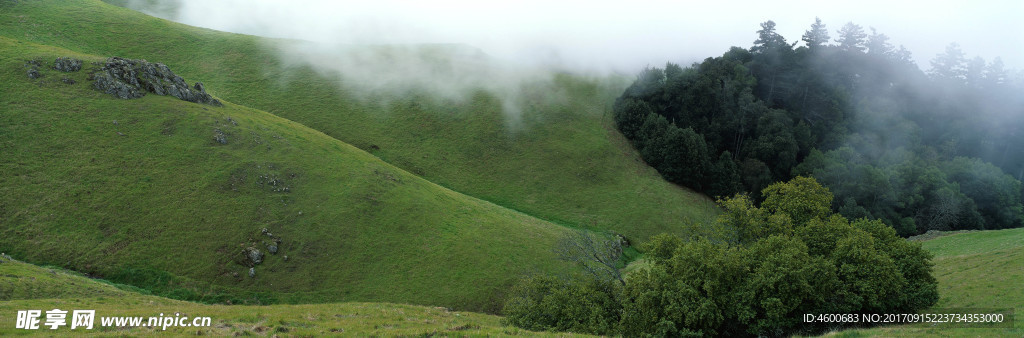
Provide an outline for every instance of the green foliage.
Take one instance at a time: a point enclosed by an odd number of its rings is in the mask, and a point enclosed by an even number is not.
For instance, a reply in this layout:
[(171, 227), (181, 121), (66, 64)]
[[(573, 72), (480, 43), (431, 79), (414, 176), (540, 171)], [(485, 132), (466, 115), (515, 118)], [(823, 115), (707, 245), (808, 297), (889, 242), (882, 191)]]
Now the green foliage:
[(831, 213), (831, 204), (833, 197), (832, 193), (826, 188), (822, 186), (813, 178), (799, 176), (785, 183), (780, 182), (770, 185), (762, 191), (765, 199), (762, 205), (769, 212), (773, 214), (786, 214), (797, 224), (805, 224), (814, 219), (822, 219)]
[[(1017, 111), (1022, 104), (1017, 88), (1007, 84), (1001, 62), (986, 63), (980, 57), (968, 62), (956, 43), (932, 62), (931, 79), (918, 69), (904, 48), (895, 49), (887, 36), (872, 29), (870, 35), (851, 21), (838, 30), (837, 45), (830, 45), (826, 25), (817, 19), (801, 38), (808, 46), (795, 49), (776, 30), (774, 21), (763, 22), (750, 49), (733, 48), (721, 56), (704, 60), (686, 69), (669, 63), (664, 70), (647, 68), (634, 85), (622, 93), (615, 114), (629, 117), (640, 103), (647, 103), (643, 113), (666, 117), (667, 122), (649, 118), (657, 135), (667, 135), (673, 126), (691, 130), (705, 140), (707, 161), (678, 161), (704, 151), (699, 147), (677, 147), (684, 142), (649, 142), (631, 133), (637, 120), (619, 120), (619, 128), (644, 155), (644, 159), (670, 181), (719, 197), (745, 191), (757, 202), (765, 186), (801, 175), (815, 177), (836, 195), (831, 209), (851, 218), (879, 218), (906, 236), (933, 230), (1021, 227), (1024, 208), (1020, 179), (1024, 178), (1024, 153), (1010, 145), (1023, 143), (1022, 134), (1015, 131), (1024, 119)], [(985, 120), (1006, 121), (996, 129)], [(928, 175), (916, 178), (910, 171)], [(1002, 172), (1016, 173), (1016, 179)]]
[(748, 333), (753, 334), (779, 336), (800, 326), (801, 314), (820, 312), (831, 300), (829, 296), (840, 283), (836, 276), (834, 265), (824, 258), (809, 255), (807, 247), (803, 242), (791, 236), (773, 235), (750, 245), (746, 251), (750, 265), (750, 272), (745, 278), (741, 304), (743, 311), (738, 318), (749, 324)]
[(586, 282), (574, 282), (548, 277), (538, 277), (525, 278), (511, 291), (511, 295), (504, 307), (505, 323), (536, 331), (564, 331), (584, 333), (605, 334), (613, 331), (617, 325), (619, 313), (618, 290), (613, 284), (603, 284), (593, 280)]
[[(765, 190), (766, 201), (759, 208), (744, 194), (718, 201), (724, 210), (717, 221), (722, 227), (736, 229), (727, 241), (713, 241), (706, 238), (687, 240), (671, 235), (654, 236), (644, 247), (649, 264), (628, 274), (623, 288), (608, 295), (609, 289), (547, 279), (527, 280), (506, 306), (513, 324), (530, 329), (562, 329), (590, 321), (603, 330), (584, 332), (630, 336), (731, 336), (742, 335), (775, 336), (826, 329), (802, 321), (802, 314), (851, 313), (911, 313), (933, 306), (938, 299), (936, 281), (932, 276), (931, 256), (918, 245), (899, 238), (892, 228), (877, 220), (860, 219), (853, 222), (829, 210), (832, 195), (812, 178), (798, 177), (789, 182), (775, 184)], [(617, 325), (608, 325), (608, 318), (619, 318)], [(582, 288), (597, 294), (592, 296), (579, 293)], [(619, 301), (618, 308), (605, 301), (611, 299)], [(577, 295), (578, 301), (569, 300), (567, 295)]]
[(788, 236), (792, 234), (793, 228), (792, 218), (788, 214), (778, 213), (772, 213), (765, 209), (755, 207), (747, 195), (735, 195), (737, 196), (717, 201), (723, 210), (716, 221), (724, 229), (731, 229), (736, 235), (731, 237), (731, 242), (745, 244), (753, 243), (760, 239), (773, 235), (779, 235)]
[(947, 163), (944, 170), (950, 181), (956, 183), (963, 194), (973, 202), (984, 221), (984, 228), (995, 229), (1020, 227), (1024, 218), (1024, 207), (1021, 203), (1021, 196), (1022, 186), (1021, 182), (1006, 174), (999, 168), (982, 160), (962, 157), (958, 157)]
[(623, 293), (622, 334), (628, 336), (638, 336), (646, 334), (677, 333), (695, 333), (705, 335), (726, 334), (723, 324), (736, 316), (734, 304), (738, 301), (736, 289), (740, 287), (739, 283), (746, 269), (745, 257), (740, 250), (710, 243), (705, 239), (685, 243), (678, 247), (670, 259), (651, 268), (638, 271), (629, 276)]
[(654, 263), (664, 263), (674, 255), (676, 249), (684, 243), (683, 239), (677, 236), (671, 234), (663, 233), (664, 234), (655, 235), (646, 243), (642, 247), (645, 253), (645, 259)]

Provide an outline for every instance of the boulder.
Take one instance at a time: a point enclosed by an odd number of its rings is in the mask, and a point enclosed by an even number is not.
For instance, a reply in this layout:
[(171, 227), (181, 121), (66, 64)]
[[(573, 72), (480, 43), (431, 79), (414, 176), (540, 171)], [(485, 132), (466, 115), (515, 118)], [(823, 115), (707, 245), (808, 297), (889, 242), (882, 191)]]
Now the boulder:
[(59, 57), (55, 60), (53, 68), (59, 71), (66, 72), (75, 72), (81, 70), (82, 66), (82, 60), (66, 57)]
[(244, 251), (245, 255), (248, 259), (252, 265), (257, 265), (263, 262), (264, 254), (260, 250), (253, 247), (247, 247)]
[(255, 269), (254, 267), (250, 267), (248, 274), (250, 278), (254, 278), (256, 273), (255, 274)]

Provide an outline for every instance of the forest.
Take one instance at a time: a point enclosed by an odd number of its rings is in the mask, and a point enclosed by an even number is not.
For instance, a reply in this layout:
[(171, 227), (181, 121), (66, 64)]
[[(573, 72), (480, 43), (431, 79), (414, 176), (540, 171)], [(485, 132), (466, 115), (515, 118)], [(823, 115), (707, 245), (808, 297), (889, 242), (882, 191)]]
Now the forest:
[(1024, 216), (1021, 203), (1024, 153), (1014, 145), (1024, 143), (1024, 96), (1020, 73), (1005, 68), (1000, 58), (987, 61), (979, 57), (969, 58), (956, 42), (931, 60), (928, 71), (922, 71), (904, 46), (895, 47), (887, 35), (847, 22), (832, 37), (826, 25), (818, 18), (798, 41), (790, 42), (776, 32), (774, 21), (763, 22), (751, 48), (733, 47), (719, 57), (711, 57), (685, 68), (669, 62), (664, 68), (646, 68), (615, 102), (614, 113), (617, 128), (665, 179), (718, 198), (746, 192), (755, 203), (764, 199), (760, 192), (770, 184), (800, 176), (811, 176), (835, 194), (831, 209), (849, 219), (881, 220), (906, 237), (934, 230), (997, 229), (1020, 227)]

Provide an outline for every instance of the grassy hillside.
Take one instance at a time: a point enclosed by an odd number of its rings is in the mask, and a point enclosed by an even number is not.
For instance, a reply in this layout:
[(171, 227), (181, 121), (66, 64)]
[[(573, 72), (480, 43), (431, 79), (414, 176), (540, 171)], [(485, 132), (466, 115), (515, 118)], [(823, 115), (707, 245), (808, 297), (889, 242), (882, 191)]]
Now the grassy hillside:
[[(104, 335), (130, 336), (143, 335), (268, 335), (321, 336), (331, 334), (343, 334), (361, 336), (411, 336), (436, 334), (467, 336), (522, 335), (536, 336), (545, 334), (501, 325), (500, 317), (468, 312), (455, 312), (442, 308), (384, 303), (351, 303), (294, 305), (249, 306), (205, 305), (168, 299), (124, 290), (122, 286), (117, 286), (90, 279), (59, 269), (50, 269), (19, 262), (0, 259), (0, 294), (8, 297), (0, 300), (0, 335), (6, 336), (30, 334), (63, 335), (89, 333)], [(36, 331), (15, 329), (16, 312), (20, 310), (49, 310), (56, 308), (67, 310), (96, 310), (96, 316), (129, 316), (148, 317), (163, 314), (183, 313), (190, 317), (210, 317), (212, 326), (199, 328), (169, 327), (166, 332), (158, 328), (137, 327), (127, 328), (101, 327), (98, 318), (92, 331), (74, 330), (63, 327), (54, 332), (45, 327)]]
[[(402, 302), (495, 311), (507, 287), (523, 274), (564, 270), (550, 250), (564, 228), (439, 186), (388, 164), (370, 154), (301, 125), (267, 113), (226, 102), (224, 107), (195, 104), (164, 96), (149, 95), (137, 100), (120, 100), (92, 89), (85, 72), (63, 73), (50, 69), (56, 56), (84, 57), (87, 69), (103, 58), (0, 36), (0, 150), (0, 250), (36, 263), (57, 265), (148, 288), (182, 299), (289, 302), (317, 302), (346, 300)], [(242, 250), (250, 245), (265, 252), (273, 238), (261, 232), (264, 228), (282, 240), (278, 255), (268, 254), (250, 279)], [(43, 60), (42, 80), (28, 79), (25, 66), (27, 59)], [(214, 141), (215, 129), (227, 134), (227, 145)], [(70, 86), (60, 81), (65, 74), (79, 83)], [(199, 77), (185, 77), (190, 82), (206, 80)]]
[(994, 336), (1017, 337), (1024, 336), (1024, 265), (1024, 228), (1003, 230), (971, 232), (941, 237), (923, 242), (923, 247), (935, 255), (934, 275), (939, 282), (940, 299), (934, 308), (1013, 308), (1016, 316), (1015, 327), (1003, 329), (950, 329), (895, 326), (865, 330), (851, 330), (834, 333), (829, 336), (848, 337), (878, 337), (935, 335), (940, 336)]
[[(610, 102), (628, 82), (554, 74), (552, 80), (526, 84), (515, 104), (523, 111), (515, 124), (509, 124), (497, 95), (483, 91), (468, 94), (466, 100), (449, 100), (414, 94), (365, 99), (340, 87), (336, 77), (322, 75), (309, 66), (282, 58), (273, 46), (283, 41), (213, 31), (177, 24), (93, 0), (8, 3), (0, 15), (0, 35), (95, 54), (159, 60), (189, 79), (202, 79), (211, 93), (234, 103), (261, 109), (300, 123), (368, 151), (390, 163), (448, 188), (545, 219), (571, 226), (611, 229), (641, 241), (658, 232), (681, 232), (680, 222), (706, 220), (715, 210), (707, 198), (664, 182), (657, 173), (642, 163), (634, 151), (613, 128), (607, 113)], [(444, 49), (430, 51), (444, 56)]]

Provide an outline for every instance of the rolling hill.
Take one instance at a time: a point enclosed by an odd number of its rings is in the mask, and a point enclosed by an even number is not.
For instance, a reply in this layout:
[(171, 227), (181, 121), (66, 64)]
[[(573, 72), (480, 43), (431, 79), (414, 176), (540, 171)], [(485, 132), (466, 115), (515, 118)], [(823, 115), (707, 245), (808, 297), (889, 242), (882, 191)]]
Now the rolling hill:
[[(550, 251), (563, 227), (446, 189), (392, 166), (363, 151), (301, 125), (267, 113), (226, 102), (223, 107), (190, 103), (166, 96), (149, 95), (136, 100), (121, 100), (93, 89), (85, 71), (65, 73), (50, 69), (56, 56), (84, 58), (87, 68), (101, 57), (0, 37), (3, 113), (0, 117), (0, 140), (5, 158), (0, 164), (0, 249), (33, 262), (57, 265), (146, 288), (177, 298), (209, 301), (314, 302), (349, 300), (405, 302), (494, 311), (501, 302), (501, 291), (523, 274), (565, 269)], [(247, 247), (263, 251), (265, 259), (255, 267), (256, 278), (248, 277)], [(41, 60), (41, 79), (27, 78), (25, 60)], [(269, 253), (272, 243), (280, 248), (276, 255)], [(70, 85), (61, 80), (64, 76), (78, 82)], [(219, 135), (227, 137), (223, 144), (214, 139)]]
[[(611, 124), (610, 103), (630, 81), (625, 77), (597, 78), (557, 73), (542, 73), (539, 80), (501, 86), (521, 93), (511, 99), (492, 91), (471, 89), (460, 99), (441, 98), (429, 92), (376, 92), (367, 94), (357, 89), (362, 83), (347, 83), (321, 68), (332, 69), (329, 58), (322, 64), (306, 63), (279, 49), (302, 43), (226, 33), (178, 24), (94, 0), (19, 2), (0, 13), (0, 35), (95, 55), (115, 55), (163, 62), (186, 78), (202, 80), (213, 94), (234, 103), (265, 111), (299, 123), (367, 151), (389, 163), (447, 188), (563, 225), (616, 231), (637, 242), (662, 232), (682, 232), (681, 223), (706, 221), (716, 212), (711, 199), (668, 183), (640, 160), (638, 155)], [(370, 57), (412, 54), (419, 64), (446, 66), (467, 47), (443, 46), (354, 46), (368, 50)], [(491, 71), (502, 66), (474, 53), (474, 62), (482, 62), (480, 69)], [(521, 110), (510, 125), (504, 106), (509, 101)]]
[[(613, 231), (639, 242), (659, 232), (683, 232), (716, 214), (710, 199), (667, 183), (641, 161), (604, 115), (611, 100), (627, 81), (551, 73), (547, 80), (526, 85), (516, 104), (522, 108), (520, 122), (510, 126), (503, 110), (503, 99), (481, 88), (459, 101), (417, 92), (387, 93), (371, 98), (344, 90), (336, 78), (317, 72), (312, 65), (292, 63), (274, 49), (283, 41), (190, 27), (93, 0), (0, 2), (0, 72), (5, 80), (0, 86), (0, 142), (5, 158), (0, 164), (0, 249), (34, 263), (55, 265), (141, 287), (172, 298), (217, 302), (294, 303), (336, 301), (384, 301), (447, 306), (457, 309), (496, 311), (509, 285), (525, 274), (565, 271), (564, 263), (555, 260), (550, 248), (567, 227)], [(189, 81), (203, 81), (208, 91), (226, 104), (222, 107), (195, 104), (155, 95), (125, 102), (93, 90), (86, 71), (64, 74), (50, 68), (56, 56), (84, 58), (87, 66), (113, 56), (161, 62)], [(248, 278), (247, 248), (261, 249), (267, 257)], [(426, 46), (426, 58), (442, 60), (452, 54), (452, 46)], [(43, 78), (34, 81), (25, 76), (27, 60), (41, 61)], [(390, 53), (392, 46), (368, 46), (377, 53)], [(281, 247), (278, 255), (267, 254), (269, 243)], [(66, 75), (78, 83), (70, 86), (58, 80)], [(214, 140), (226, 135), (226, 145)]]

